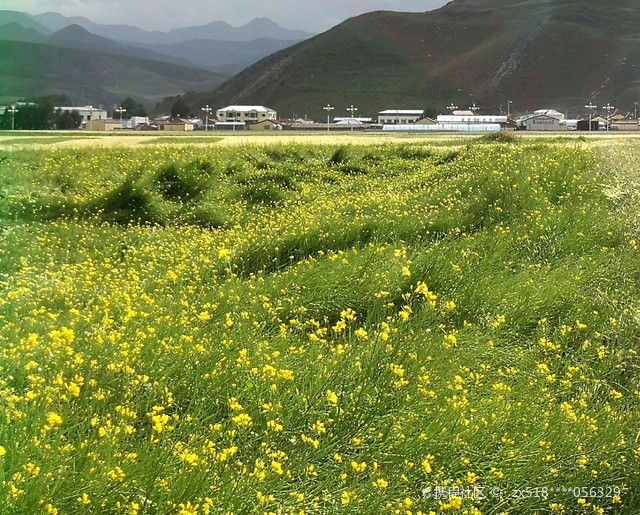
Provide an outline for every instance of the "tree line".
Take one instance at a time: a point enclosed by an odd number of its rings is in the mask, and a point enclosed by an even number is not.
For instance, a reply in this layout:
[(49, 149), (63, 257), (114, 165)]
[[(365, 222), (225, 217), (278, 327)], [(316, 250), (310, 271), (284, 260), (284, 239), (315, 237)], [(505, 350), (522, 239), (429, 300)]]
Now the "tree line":
[(64, 97), (49, 96), (30, 99), (22, 101), (14, 107), (16, 111), (13, 113), (7, 108), (0, 119), (0, 130), (9, 130), (13, 128), (17, 130), (78, 129), (82, 121), (81, 115), (76, 111), (63, 111), (54, 109), (56, 104), (64, 103), (68, 103), (68, 98)]
[[(71, 130), (80, 128), (83, 120), (78, 111), (64, 111), (56, 109), (55, 105), (69, 105), (72, 101), (65, 95), (51, 95), (22, 100), (15, 105), (16, 113), (11, 113), (8, 107), (0, 118), (0, 130), (38, 130)], [(125, 110), (122, 117), (127, 119), (133, 116), (148, 116), (143, 104), (135, 102), (132, 98), (127, 98), (119, 106)], [(120, 117), (114, 109), (109, 115), (113, 117)]]

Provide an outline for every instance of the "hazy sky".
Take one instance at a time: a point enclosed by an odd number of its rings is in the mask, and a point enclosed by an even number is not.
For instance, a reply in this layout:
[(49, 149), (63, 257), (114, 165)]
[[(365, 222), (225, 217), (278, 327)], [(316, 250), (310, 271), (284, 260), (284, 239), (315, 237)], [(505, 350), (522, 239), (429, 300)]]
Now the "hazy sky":
[(52, 11), (68, 16), (83, 16), (97, 23), (110, 24), (132, 24), (148, 30), (167, 30), (171, 28), (200, 25), (219, 20), (226, 21), (237, 27), (256, 17), (268, 17), (284, 27), (320, 33), (351, 16), (375, 10), (422, 11), (432, 10), (445, 4), (448, 0), (1, 0), (1, 9), (21, 11), (36, 14)]

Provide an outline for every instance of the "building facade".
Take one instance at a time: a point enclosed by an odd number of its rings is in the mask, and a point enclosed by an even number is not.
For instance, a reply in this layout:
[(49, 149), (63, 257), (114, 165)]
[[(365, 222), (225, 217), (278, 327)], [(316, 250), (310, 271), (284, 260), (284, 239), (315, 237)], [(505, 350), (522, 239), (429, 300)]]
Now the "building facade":
[(256, 131), (278, 131), (282, 130), (282, 125), (278, 122), (274, 120), (265, 120), (248, 126), (249, 130)]
[(524, 119), (519, 120), (519, 125), (520, 129), (530, 131), (555, 131), (566, 130), (566, 126), (561, 125), (562, 120), (556, 117), (542, 114), (536, 115), (535, 114), (522, 118)]
[(385, 110), (378, 113), (378, 123), (383, 125), (385, 124), (389, 125), (394, 124), (412, 124), (423, 118), (424, 118), (424, 110)]
[(507, 124), (507, 116), (495, 115), (477, 115), (473, 114), (469, 115), (457, 115), (437, 115), (437, 123), (444, 124), (456, 124), (473, 125), (496, 124)]
[(98, 120), (93, 120), (86, 122), (85, 129), (88, 131), (92, 131), (109, 132), (124, 129), (120, 121), (121, 120), (105, 119), (100, 119)]
[(216, 111), (216, 118), (221, 122), (243, 122), (249, 124), (261, 122), (268, 120), (277, 120), (277, 113), (275, 110), (262, 106), (231, 105)]
[(176, 120), (174, 121), (158, 122), (157, 125), (159, 131), (172, 132), (187, 132), (194, 131), (194, 124), (188, 121), (182, 120)]
[(89, 122), (95, 120), (103, 120), (108, 118), (107, 111), (100, 108), (95, 108), (92, 106), (84, 106), (80, 107), (74, 106), (60, 106), (54, 108), (55, 111), (59, 110), (63, 112), (70, 112), (77, 111), (82, 118), (82, 123)]

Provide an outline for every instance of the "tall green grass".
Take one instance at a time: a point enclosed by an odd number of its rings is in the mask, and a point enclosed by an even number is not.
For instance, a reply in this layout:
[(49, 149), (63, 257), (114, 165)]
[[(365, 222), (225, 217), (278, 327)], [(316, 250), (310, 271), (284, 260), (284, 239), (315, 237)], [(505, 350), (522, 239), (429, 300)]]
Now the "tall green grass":
[[(635, 206), (612, 194), (611, 168), (586, 146), (482, 142), (452, 148), (388, 144), (363, 147), (282, 145), (230, 148), (162, 147), (128, 150), (11, 152), (2, 163), (1, 234), (0, 392), (1, 504), (6, 512), (112, 513), (407, 513), (451, 511), (461, 513), (632, 513), (640, 507), (638, 495), (638, 280)], [(449, 493), (482, 486), (488, 499), (449, 497)]]

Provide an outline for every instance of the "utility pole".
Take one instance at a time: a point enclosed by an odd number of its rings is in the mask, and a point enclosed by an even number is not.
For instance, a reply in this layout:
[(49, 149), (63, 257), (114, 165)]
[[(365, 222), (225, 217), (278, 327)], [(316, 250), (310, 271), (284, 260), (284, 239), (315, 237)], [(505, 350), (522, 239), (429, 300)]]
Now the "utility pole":
[(590, 110), (589, 113), (589, 132), (593, 131), (592, 130), (592, 119), (593, 109), (595, 109), (598, 107), (591, 103), (590, 104), (583, 106), (586, 108)]
[[(351, 118), (354, 119), (354, 115), (355, 111), (358, 111), (358, 108), (357, 108), (352, 105), (346, 110), (351, 112)], [(353, 131), (353, 124), (351, 124), (351, 131)]]
[(609, 103), (605, 106), (603, 106), (603, 110), (604, 108), (607, 112), (607, 132), (609, 131), (610, 121), (610, 112), (611, 110), (615, 110), (615, 107), (610, 105), (610, 103)]
[(123, 127), (123, 113), (127, 111), (127, 110), (121, 107), (118, 108), (114, 110), (119, 113), (120, 117), (120, 128), (122, 131)]
[(12, 116), (12, 131), (16, 130), (15, 129), (15, 113), (19, 111), (15, 108), (15, 105), (12, 105), (10, 109), (8, 109), (8, 112), (10, 112)]
[(209, 131), (208, 130), (209, 120), (209, 116), (212, 110), (212, 108), (207, 104), (204, 108), (200, 108), (205, 112), (205, 132)]
[(327, 104), (324, 108), (323, 106), (323, 110), (327, 111), (327, 130), (329, 133), (330, 129), (330, 114), (333, 109), (334, 111), (334, 107), (329, 104)]

